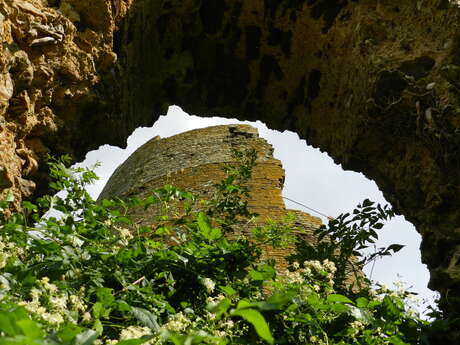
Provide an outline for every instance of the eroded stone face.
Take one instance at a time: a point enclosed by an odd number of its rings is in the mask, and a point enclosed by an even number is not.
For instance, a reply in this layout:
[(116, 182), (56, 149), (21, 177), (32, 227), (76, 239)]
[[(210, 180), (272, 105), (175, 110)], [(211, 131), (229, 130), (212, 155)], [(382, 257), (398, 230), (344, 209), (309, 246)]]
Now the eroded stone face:
[(112, 39), (117, 17), (125, 13), (130, 1), (116, 2), (118, 6), (106, 1), (75, 1), (7, 0), (0, 3), (0, 168), (2, 172), (0, 180), (0, 197), (4, 196), (7, 188), (13, 192), (17, 202), (34, 194), (37, 182), (40, 190), (47, 185), (46, 168), (40, 165), (48, 153), (56, 155), (66, 153), (81, 155), (97, 137), (110, 141), (110, 135), (95, 136), (89, 129), (102, 117), (108, 120), (111, 107), (109, 93), (104, 91), (104, 79), (113, 79), (116, 56), (112, 49), (113, 45)]

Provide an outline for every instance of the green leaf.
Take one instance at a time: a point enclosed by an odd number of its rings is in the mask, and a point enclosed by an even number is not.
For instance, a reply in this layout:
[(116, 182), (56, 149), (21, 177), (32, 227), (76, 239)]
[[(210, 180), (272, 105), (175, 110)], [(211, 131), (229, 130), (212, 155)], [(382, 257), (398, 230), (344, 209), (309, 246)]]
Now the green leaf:
[(98, 336), (98, 333), (95, 331), (90, 329), (78, 334), (75, 338), (74, 345), (90, 345), (94, 343)]
[(0, 337), (0, 345), (42, 345), (43, 343), (44, 342), (32, 341), (30, 339), (24, 336), (16, 336), (14, 337)]
[(397, 318), (400, 314), (402, 312), (403, 306), (401, 305), (401, 301), (395, 300), (389, 296), (385, 296), (382, 303), (383, 306), (385, 311), (388, 315), (389, 316), (393, 318)]
[(349, 312), (349, 314), (353, 316), (356, 319), (365, 323), (369, 323), (373, 321), (373, 317), (371, 312), (368, 310), (358, 308), (353, 306), (348, 306), (350, 307)]
[(5, 333), (6, 335), (10, 336), (14, 336), (18, 334), (20, 330), (16, 327), (15, 327), (12, 321), (7, 312), (1, 312), (0, 315), (0, 331)]
[[(267, 299), (266, 304), (268, 304), (272, 306), (276, 306), (278, 308), (282, 308), (282, 306), (286, 304), (291, 302), (293, 298), (297, 295), (297, 291), (295, 290), (287, 290), (289, 291), (284, 291), (281, 293), (276, 293), (271, 296)], [(260, 307), (260, 309), (264, 310), (265, 308), (264, 307)]]
[(110, 288), (98, 288), (96, 292), (97, 300), (104, 305), (109, 306), (114, 301), (114, 297), (112, 294), (112, 289)]
[(263, 281), (265, 277), (264, 278), (264, 274), (256, 270), (250, 270), (248, 274), (249, 278), (254, 281)]
[(8, 307), (8, 311), (0, 311), (0, 331), (4, 332), (8, 336), (24, 335), (22, 328), (18, 324), (19, 321), (24, 320), (29, 320), (28, 314), (25, 308), (21, 307), (14, 306), (9, 308)]
[(364, 208), (372, 206), (375, 203), (369, 200), (370, 199), (365, 199), (362, 204), (362, 205)]
[(99, 320), (101, 319), (96, 319), (94, 323), (92, 328), (99, 334), (102, 334), (103, 332), (103, 326), (101, 321)]
[(347, 304), (335, 303), (329, 306), (329, 310), (333, 311), (333, 312), (338, 314), (345, 313), (349, 312), (351, 306)]
[(24, 335), (32, 339), (40, 338), (43, 337), (43, 333), (41, 329), (36, 322), (33, 321), (28, 319), (24, 319), (16, 322), (16, 323), (21, 329)]
[(366, 298), (362, 297), (360, 297), (356, 299), (356, 304), (358, 308), (363, 308), (367, 307), (367, 306), (369, 302)]
[(208, 217), (206, 216), (204, 212), (199, 212), (197, 216), (197, 222), (200, 229), (203, 233), (209, 233), (211, 229), (211, 226), (210, 226)]
[(95, 319), (98, 319), (101, 315), (102, 309), (103, 311), (103, 307), (102, 303), (98, 302), (97, 302), (93, 305), (92, 310), (92, 312)]
[(389, 338), (389, 342), (390, 340), (391, 344), (396, 345), (409, 345), (409, 344), (401, 340), (398, 336), (394, 335)]
[(103, 199), (101, 203), (103, 207), (108, 208), (114, 205), (116, 203), (112, 200)]
[(141, 337), (143, 338), (135, 339), (130, 339), (121, 341), (115, 344), (118, 345), (137, 345), (142, 344), (146, 342), (152, 338), (153, 337)]
[(209, 238), (210, 240), (214, 240), (218, 239), (222, 237), (222, 231), (218, 228), (212, 228), (211, 233), (210, 231)]
[(224, 292), (227, 296), (232, 296), (236, 294), (238, 292), (230, 286), (219, 286), (219, 287), (223, 293)]
[(392, 250), (394, 254), (395, 253), (399, 251), (406, 246), (404, 245), (396, 244), (392, 244), (385, 250)]
[(71, 343), (72, 339), (74, 339), (76, 335), (82, 332), (82, 328), (72, 324), (68, 324), (63, 328), (59, 330), (58, 337), (65, 343), (63, 344)]
[(377, 223), (372, 226), (376, 229), (379, 229), (383, 228), (384, 224), (382, 223)]
[(131, 311), (132, 313), (136, 318), (140, 322), (145, 326), (156, 332), (159, 332), (160, 328), (157, 321), (157, 316), (147, 310), (142, 308), (132, 307), (131, 306)]
[(260, 337), (270, 344), (274, 344), (274, 339), (270, 331), (269, 327), (262, 314), (256, 310), (252, 309), (236, 309), (232, 314), (232, 315), (241, 317), (248, 322), (251, 323)]
[(251, 304), (248, 300), (245, 299), (243, 299), (239, 301), (237, 305), (237, 309), (241, 309), (248, 308), (252, 306), (252, 302)]
[(22, 204), (22, 208), (27, 210), (31, 212), (36, 212), (38, 209), (38, 207), (30, 202), (28, 201), (23, 201)]
[(9, 189), (5, 198), (5, 201), (10, 203), (15, 201), (14, 200), (14, 198), (15, 200), (13, 192), (10, 190)]
[(354, 305), (354, 302), (350, 300), (350, 299), (345, 296), (338, 294), (332, 294), (328, 296), (327, 297), (327, 301), (330, 302), (348, 303)]
[(221, 315), (227, 312), (231, 305), (231, 303), (230, 299), (226, 298), (222, 299), (217, 305), (209, 304), (208, 306), (208, 310), (216, 314), (216, 318), (219, 319), (220, 319)]

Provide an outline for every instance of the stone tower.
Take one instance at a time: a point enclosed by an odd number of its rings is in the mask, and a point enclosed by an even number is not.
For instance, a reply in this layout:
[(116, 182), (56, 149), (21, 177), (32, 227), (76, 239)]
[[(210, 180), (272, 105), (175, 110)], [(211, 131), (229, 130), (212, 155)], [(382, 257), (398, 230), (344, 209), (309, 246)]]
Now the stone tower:
[[(303, 212), (286, 209), (282, 196), (282, 191), (285, 175), (280, 161), (273, 157), (273, 147), (263, 139), (259, 137), (257, 129), (248, 125), (225, 125), (193, 130), (163, 139), (156, 137), (147, 142), (136, 151), (122, 164), (116, 169), (103, 190), (99, 199), (138, 197), (147, 197), (154, 189), (170, 184), (184, 190), (190, 191), (204, 199), (212, 192), (213, 185), (221, 181), (225, 175), (223, 169), (224, 165), (234, 162), (232, 154), (233, 148), (242, 151), (253, 149), (257, 150), (257, 160), (248, 185), (250, 192), (248, 203), (249, 210), (259, 214), (259, 222), (269, 219), (279, 219), (285, 216), (290, 212), (295, 216), (296, 225), (302, 233), (313, 241), (311, 231), (321, 225), (320, 219)], [(285, 264), (283, 259), (290, 250), (265, 247), (264, 256), (272, 257), (276, 259), (279, 268), (284, 268)], [(145, 224), (151, 217), (151, 209), (145, 211), (135, 211), (134, 217), (137, 222)]]

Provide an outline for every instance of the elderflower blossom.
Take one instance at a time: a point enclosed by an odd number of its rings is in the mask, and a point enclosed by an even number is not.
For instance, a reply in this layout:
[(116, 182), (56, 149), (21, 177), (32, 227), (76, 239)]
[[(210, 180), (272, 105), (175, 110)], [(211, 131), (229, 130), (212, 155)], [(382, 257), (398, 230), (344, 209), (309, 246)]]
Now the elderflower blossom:
[(75, 308), (76, 309), (80, 311), (82, 311), (86, 310), (86, 306), (83, 301), (81, 297), (76, 295), (71, 295), (69, 298), (70, 301)]
[(151, 334), (151, 330), (147, 327), (135, 326), (129, 326), (121, 331), (120, 336), (120, 340), (124, 340), (133, 339), (139, 338), (143, 336), (149, 335)]
[(215, 306), (221, 301), (226, 298), (225, 297), (223, 294), (218, 294), (220, 295), (214, 296), (216, 297), (208, 296), (206, 300), (208, 304), (212, 305), (210, 306)]
[(66, 310), (67, 306), (67, 296), (63, 295), (61, 296), (51, 296), (49, 300), (52, 307), (58, 310), (62, 310), (62, 311)]
[(9, 259), (12, 258), (18, 258), (24, 254), (24, 252), (23, 248), (17, 246), (17, 244), (8, 241), (8, 239), (3, 237), (0, 237), (0, 269), (4, 268), (7, 264)]
[(34, 301), (39, 299), (42, 294), (42, 291), (36, 288), (32, 288), (30, 292), (30, 295)]
[(64, 320), (63, 316), (59, 313), (50, 313), (46, 312), (42, 314), (41, 313), (41, 318), (45, 321), (49, 322), (49, 323), (54, 325), (58, 325), (64, 322)]
[(5, 252), (0, 252), (0, 269), (5, 267), (7, 263), (8, 257)]
[(186, 317), (182, 312), (180, 312), (171, 316), (168, 322), (161, 327), (169, 331), (178, 332), (184, 331), (191, 323), (191, 320)]
[(126, 228), (116, 227), (116, 228), (118, 232), (120, 237), (124, 240), (129, 240), (133, 238), (134, 237), (131, 230), (130, 230)]
[(81, 315), (82, 321), (88, 321), (92, 318), (87, 311), (87, 307), (83, 300), (84, 289), (80, 289), (79, 294), (69, 295), (64, 291), (59, 291), (59, 289), (55, 284), (51, 283), (49, 277), (44, 277), (37, 281), (37, 287), (33, 287), (29, 292), (30, 300), (22, 301), (18, 301), (17, 304), (25, 307), (27, 311), (36, 316), (35, 317), (44, 321), (54, 327), (67, 321), (73, 323), (77, 323)]
[(354, 321), (350, 323), (350, 327), (358, 330), (363, 329), (364, 329), (364, 326), (362, 322), (358, 321)]
[(331, 274), (334, 274), (337, 270), (336, 266), (335, 266), (334, 262), (331, 261), (327, 259), (326, 258), (323, 262), (323, 266), (326, 270), (327, 271), (331, 272)]
[(214, 290), (216, 285), (214, 281), (209, 278), (204, 278), (200, 280), (202, 281), (201, 282), (206, 289), (208, 293), (212, 293)]
[(290, 272), (289, 271), (284, 274), (284, 280), (289, 284), (300, 284), (304, 282), (304, 278), (301, 270), (298, 270)]
[(318, 260), (306, 260), (308, 261), (304, 261), (304, 267), (307, 267), (312, 268), (317, 271), (320, 271), (324, 268)]
[(91, 321), (92, 317), (91, 319), (91, 314), (89, 312), (85, 312), (82, 317), (82, 321), (84, 322), (88, 322)]

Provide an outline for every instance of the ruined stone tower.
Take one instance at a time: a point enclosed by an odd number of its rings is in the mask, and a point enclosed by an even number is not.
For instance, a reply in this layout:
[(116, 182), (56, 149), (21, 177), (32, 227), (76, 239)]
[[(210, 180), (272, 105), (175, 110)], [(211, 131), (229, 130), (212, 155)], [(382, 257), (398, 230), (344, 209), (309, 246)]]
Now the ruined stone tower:
[[(295, 216), (295, 224), (306, 237), (313, 239), (311, 232), (321, 224), (321, 220), (306, 213), (286, 209), (282, 196), (282, 191), (285, 174), (280, 161), (274, 158), (272, 146), (258, 136), (257, 129), (247, 125), (226, 125), (193, 130), (163, 139), (156, 137), (147, 142), (135, 152), (113, 173), (98, 199), (138, 197), (147, 197), (154, 189), (170, 184), (184, 190), (190, 191), (204, 199), (212, 193), (213, 185), (221, 181), (225, 175), (223, 169), (224, 165), (234, 162), (231, 149), (242, 151), (253, 149), (257, 150), (257, 160), (248, 185), (250, 192), (248, 203), (249, 210), (259, 214), (258, 222), (263, 222), (269, 219), (281, 219), (290, 212)], [(280, 269), (286, 265), (283, 259), (289, 250), (267, 247), (263, 248), (264, 255), (275, 258)], [(151, 208), (146, 211), (135, 211), (134, 217), (137, 222), (146, 224), (151, 217)]]

